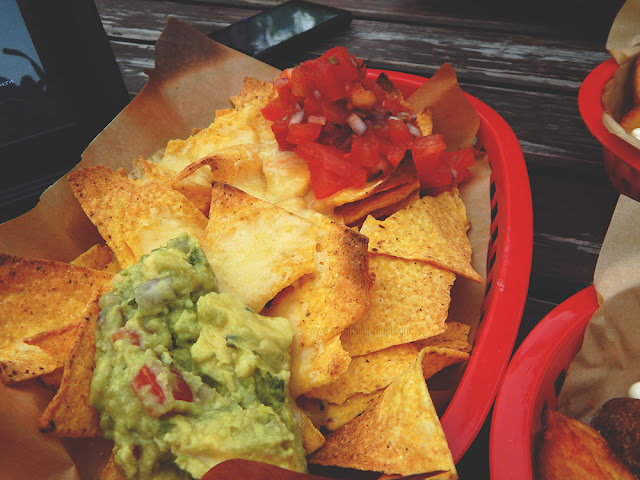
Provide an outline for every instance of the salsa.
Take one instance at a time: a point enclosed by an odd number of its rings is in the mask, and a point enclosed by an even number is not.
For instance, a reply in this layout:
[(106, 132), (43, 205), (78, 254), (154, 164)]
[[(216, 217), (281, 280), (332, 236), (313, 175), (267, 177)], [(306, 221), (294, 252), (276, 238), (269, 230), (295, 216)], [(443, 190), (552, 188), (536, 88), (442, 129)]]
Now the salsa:
[(470, 148), (449, 153), (440, 134), (422, 135), (412, 108), (401, 96), (392, 94), (377, 81), (367, 78), (367, 69), (363, 61), (355, 58), (343, 47), (334, 47), (318, 58), (306, 61), (293, 68), (285, 70), (273, 83), (278, 95), (261, 110), (264, 117), (273, 122), (272, 129), (280, 149), (294, 152), (306, 161), (310, 171), (312, 189), (317, 199), (325, 198), (345, 188), (364, 186), (367, 182), (388, 175), (406, 154), (410, 154), (416, 166), (422, 190), (452, 188), (469, 176), (468, 169), (475, 161)]

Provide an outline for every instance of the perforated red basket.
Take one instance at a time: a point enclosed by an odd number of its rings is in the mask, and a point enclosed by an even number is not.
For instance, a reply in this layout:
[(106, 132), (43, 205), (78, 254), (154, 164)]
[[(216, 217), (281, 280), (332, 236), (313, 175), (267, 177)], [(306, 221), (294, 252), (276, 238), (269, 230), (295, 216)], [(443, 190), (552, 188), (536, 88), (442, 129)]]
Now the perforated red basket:
[(612, 183), (618, 192), (636, 200), (640, 200), (640, 150), (608, 131), (602, 122), (604, 110), (601, 100), (603, 90), (608, 81), (612, 78), (618, 67), (616, 61), (612, 58), (599, 65), (589, 73), (583, 82), (579, 91), (578, 102), (581, 115), (587, 127), (597, 140), (602, 144), (604, 165), (606, 171)]
[(591, 286), (577, 293), (552, 310), (532, 331), (523, 342), (512, 359), (496, 398), (490, 433), (490, 470), (492, 480), (534, 480), (535, 440), (542, 427), (541, 417), (544, 408), (556, 409), (558, 393), (556, 383), (580, 349), (587, 324), (598, 307), (595, 289)]
[[(481, 322), (475, 338), (474, 348), (460, 383), (441, 420), (454, 460), (459, 461), (477, 435), (490, 410), (513, 350), (527, 295), (532, 258), (533, 228), (532, 202), (528, 175), (520, 145), (512, 130), (501, 116), (477, 98), (467, 94), (468, 99), (480, 117), (480, 126), (477, 138), (477, 147), (486, 150), (492, 168), (491, 185), (491, 238), (487, 257), (488, 261), (485, 297), (482, 307)], [(384, 71), (406, 97), (424, 83), (426, 78), (408, 74)], [(368, 69), (370, 75), (379, 75), (380, 70)]]

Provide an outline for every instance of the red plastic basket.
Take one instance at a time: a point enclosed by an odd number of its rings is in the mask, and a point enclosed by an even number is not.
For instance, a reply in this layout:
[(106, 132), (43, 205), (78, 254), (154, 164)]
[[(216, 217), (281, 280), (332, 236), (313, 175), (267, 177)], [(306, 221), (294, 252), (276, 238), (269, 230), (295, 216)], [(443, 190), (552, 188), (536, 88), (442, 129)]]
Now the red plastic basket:
[(640, 200), (640, 150), (608, 131), (601, 121), (604, 111), (601, 98), (604, 87), (613, 76), (618, 67), (615, 59), (611, 58), (599, 65), (589, 73), (583, 82), (579, 91), (578, 102), (581, 115), (587, 127), (594, 136), (603, 145), (603, 157), (605, 169), (612, 183), (618, 192), (636, 200)]
[(595, 289), (592, 285), (574, 295), (555, 308), (534, 328), (521, 345), (509, 365), (495, 402), (490, 435), (490, 470), (492, 480), (504, 480), (508, 479), (531, 480), (535, 478), (534, 471), (535, 437), (542, 429), (541, 417), (544, 408), (556, 409), (557, 405), (556, 381), (567, 368), (580, 349), (587, 324), (598, 307)]
[[(467, 94), (468, 99), (480, 117), (480, 126), (477, 137), (477, 147), (486, 150), (492, 168), (491, 185), (491, 237), (487, 258), (487, 273), (485, 297), (482, 307), (481, 322), (475, 338), (474, 348), (460, 383), (441, 420), (454, 460), (458, 462), (476, 437), (490, 410), (513, 350), (527, 296), (532, 258), (533, 230), (532, 202), (528, 174), (519, 142), (512, 130), (500, 115), (478, 99)], [(384, 71), (406, 97), (424, 83), (426, 78), (414, 75)], [(370, 75), (378, 75), (382, 70), (368, 69)]]

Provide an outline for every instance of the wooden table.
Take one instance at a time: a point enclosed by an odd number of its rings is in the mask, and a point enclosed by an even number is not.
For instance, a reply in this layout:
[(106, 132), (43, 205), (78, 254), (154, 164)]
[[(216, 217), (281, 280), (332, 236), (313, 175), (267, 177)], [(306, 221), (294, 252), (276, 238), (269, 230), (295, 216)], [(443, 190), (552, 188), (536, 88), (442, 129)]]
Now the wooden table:
[[(582, 2), (567, 0), (529, 2), (448, 0), (444, 2), (432, 0), (317, 0), (323, 3), (352, 10), (354, 18), (349, 28), (271, 62), (281, 68), (319, 55), (332, 46), (343, 45), (372, 67), (430, 76), (445, 62), (453, 64), (463, 89), (492, 107), (509, 123), (520, 141), (530, 177), (534, 214), (534, 247), (530, 287), (517, 344), (521, 342), (534, 325), (556, 305), (591, 283), (599, 251), (618, 196), (610, 184), (603, 168), (601, 148), (586, 128), (579, 114), (577, 96), (581, 82), (594, 67), (608, 58), (605, 43), (610, 25), (623, 1), (607, 1), (585, 13)], [(98, 10), (131, 97), (136, 95), (147, 80), (143, 69), (153, 67), (153, 46), (170, 15), (206, 34), (280, 2), (265, 0), (227, 2), (208, 0), (157, 1), (153, 0), (95, 0)], [(489, 418), (474, 444), (458, 465), (461, 478), (488, 478)]]

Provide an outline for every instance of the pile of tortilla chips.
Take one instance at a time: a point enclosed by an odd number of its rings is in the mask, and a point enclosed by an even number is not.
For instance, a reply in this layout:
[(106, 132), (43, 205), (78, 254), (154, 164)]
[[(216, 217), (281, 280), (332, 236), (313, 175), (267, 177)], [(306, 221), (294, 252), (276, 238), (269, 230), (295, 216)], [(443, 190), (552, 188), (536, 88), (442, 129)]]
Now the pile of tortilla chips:
[[(483, 282), (471, 265), (471, 246), (466, 233), (471, 225), (457, 190), (421, 197), (415, 167), (407, 156), (388, 177), (369, 183), (362, 189), (346, 189), (320, 201), (312, 195), (306, 163), (292, 152), (280, 151), (267, 121), (259, 111), (275, 94), (271, 83), (247, 77), (240, 93), (232, 98), (233, 107), (215, 112), (214, 122), (184, 139), (174, 139), (150, 156), (133, 158), (130, 169), (113, 169), (100, 165), (79, 169), (67, 176), (76, 200), (99, 234), (97, 243), (70, 263), (6, 255), (0, 256), (0, 372), (6, 385), (36, 377), (58, 392), (41, 417), (40, 429), (50, 435), (88, 437), (100, 436), (97, 412), (87, 402), (95, 349), (92, 335), (98, 314), (97, 300), (120, 270), (135, 263), (140, 257), (185, 231), (199, 240), (217, 277), (221, 291), (232, 293), (257, 312), (289, 318), (295, 332), (292, 348), (291, 393), (300, 408), (297, 414), (311, 463), (382, 472), (390, 475), (439, 474), (438, 478), (457, 478), (456, 469), (425, 380), (451, 365), (467, 360), (471, 350), (468, 325), (447, 320), (452, 287), (457, 276)], [(432, 113), (428, 108), (420, 111), (422, 133), (430, 134)], [(109, 463), (102, 478), (118, 478), (118, 472)]]

